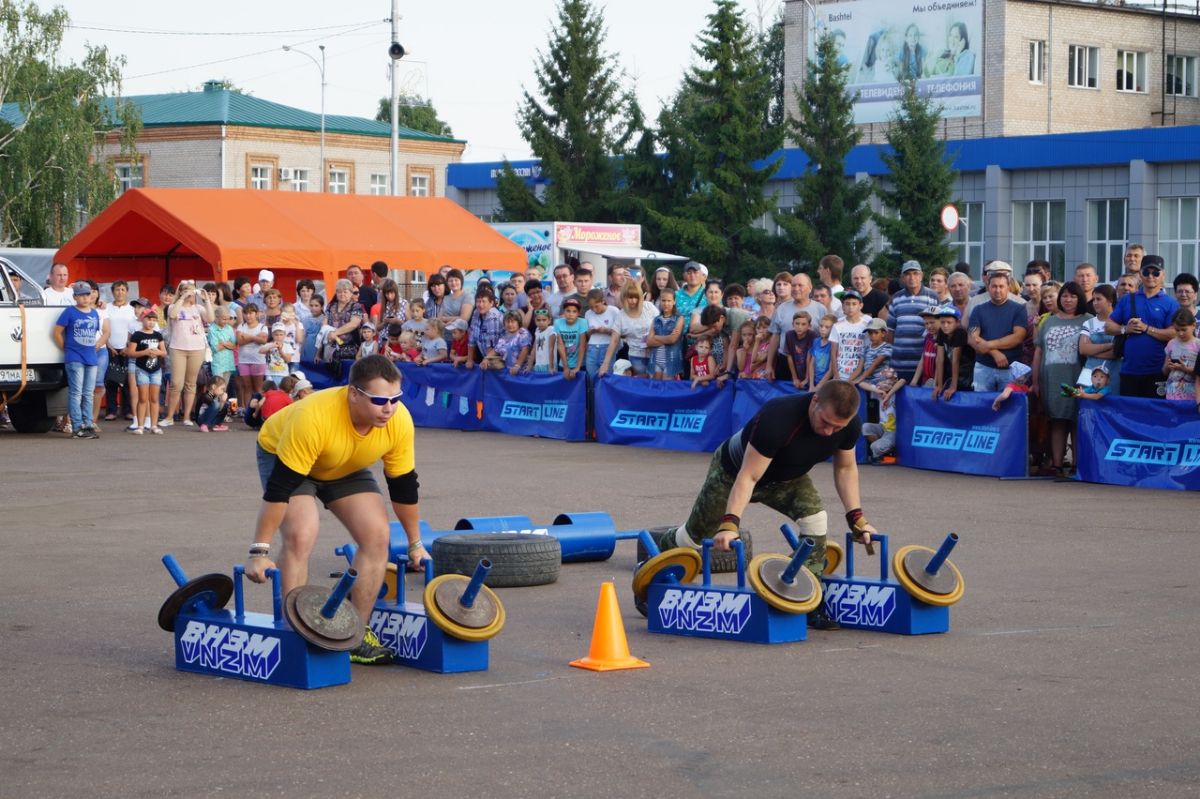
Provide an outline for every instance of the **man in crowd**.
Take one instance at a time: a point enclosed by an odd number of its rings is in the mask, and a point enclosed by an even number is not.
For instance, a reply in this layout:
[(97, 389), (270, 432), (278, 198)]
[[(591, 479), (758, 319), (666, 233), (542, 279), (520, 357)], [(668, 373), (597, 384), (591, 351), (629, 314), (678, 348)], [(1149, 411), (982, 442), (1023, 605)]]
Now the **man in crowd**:
[[(875, 530), (862, 514), (855, 449), (861, 434), (858, 388), (844, 380), (829, 380), (815, 393), (785, 396), (767, 401), (755, 416), (716, 450), (685, 525), (663, 530), (656, 544), (663, 550), (676, 547), (702, 548), (702, 541), (711, 537), (717, 550), (729, 550), (731, 542), (739, 537), (740, 517), (751, 502), (758, 502), (783, 513), (797, 526), (801, 538), (808, 537), (816, 543), (804, 565), (819, 579), (823, 576), (828, 522), (821, 498), (808, 474), (814, 465), (833, 457), (833, 483), (844, 507), (847, 525), (860, 543), (869, 543)], [(820, 608), (808, 615), (808, 625), (817, 629), (837, 629), (837, 623)]]
[(1024, 304), (1010, 302), (1009, 282), (1011, 271), (1009, 266), (1009, 272), (994, 270), (988, 271), (987, 302), (971, 310), (968, 343), (976, 353), (973, 388), (977, 392), (998, 392), (1003, 390), (1011, 378), (1010, 364), (1018, 360), (1027, 334), (1027, 319)]
[(924, 347), (925, 325), (920, 312), (937, 308), (938, 298), (934, 291), (923, 286), (923, 269), (916, 260), (908, 260), (902, 265), (900, 278), (903, 288), (893, 296), (889, 304), (887, 322), (889, 333), (889, 340), (892, 345), (892, 366), (901, 380), (910, 381), (922, 357)]
[(357, 301), (363, 305), (368, 311), (378, 302), (378, 297), (374, 288), (370, 285), (365, 283), (365, 277), (362, 269), (357, 265), (351, 265), (347, 270), (346, 278), (351, 281), (353, 288), (357, 293)]
[[(417, 474), (415, 470), (414, 425), (408, 412), (401, 404), (400, 374), (386, 357), (373, 354), (355, 362), (350, 371), (349, 385), (320, 391), (273, 414), (258, 433), (257, 460), (263, 496), (245, 574), (256, 583), (266, 582), (267, 570), (274, 567), (270, 546), (277, 530), (283, 535), (278, 560), (284, 594), (308, 582), (308, 562), (317, 538), (320, 520), (317, 499), (340, 520), (358, 547), (353, 566), (359, 574), (349, 599), (366, 626), (385, 576), (390, 537), (385, 505), (370, 469), (382, 459), (392, 510), (406, 532), (410, 564), (416, 567), (429, 557), (420, 541)], [(362, 643), (350, 653), (353, 663), (385, 663), (393, 657), (368, 627)]]
[[(107, 343), (110, 364), (126, 364), (126, 357), (123, 353), (128, 343), (130, 334), (138, 329), (137, 309), (129, 302), (127, 281), (117, 279), (111, 286), (113, 301), (108, 307), (107, 313), (110, 329)], [(133, 415), (130, 398), (136, 389), (135, 375), (132, 369), (128, 369), (124, 383), (109, 382), (106, 375), (98, 375), (98, 379), (104, 382), (106, 407), (105, 420), (115, 420), (119, 414), (124, 417)], [(118, 391), (120, 395), (120, 402), (118, 406)]]
[(66, 264), (53, 264), (49, 277), (49, 284), (42, 292), (43, 303), (47, 306), (64, 307), (76, 305), (71, 289), (68, 285), (68, 269)]
[(546, 302), (552, 314), (556, 318), (560, 316), (563, 301), (566, 297), (574, 292), (572, 267), (565, 264), (559, 264), (554, 268), (552, 275), (555, 283), (554, 290), (546, 296)]
[(835, 254), (827, 254), (820, 259), (818, 266), (818, 278), (821, 283), (830, 289), (832, 299), (838, 299), (845, 290), (841, 282), (844, 269), (844, 260)]
[[(990, 281), (991, 276), (999, 274), (1004, 275), (1010, 282), (1013, 276), (1013, 270), (1011, 265), (1004, 261), (996, 260), (987, 263), (984, 268), (985, 280)], [(985, 290), (985, 292), (972, 297), (968, 305), (968, 310), (972, 312), (980, 306), (991, 302), (989, 290)], [(1007, 301), (1015, 305), (1024, 305), (1024, 299), (1018, 294), (1011, 293), (1011, 281)], [(1038, 264), (1046, 262), (1031, 261), (1025, 273), (1041, 273)], [(1046, 264), (1045, 280), (1049, 278), (1048, 264)]]
[(1145, 253), (1143, 245), (1136, 243), (1130, 243), (1126, 248), (1123, 258), (1124, 274), (1140, 278), (1140, 266)]
[(629, 271), (627, 267), (619, 264), (610, 267), (608, 275), (607, 286), (605, 292), (605, 301), (607, 305), (619, 308), (622, 308), (621, 295), (621, 291), (626, 281), (629, 277)]
[(683, 283), (676, 292), (676, 308), (679, 315), (683, 317), (684, 323), (683, 333), (688, 332), (692, 315), (695, 310), (705, 307), (708, 303), (705, 294), (705, 281), (708, 275), (708, 270), (705, 265), (696, 261), (688, 261), (685, 265), (683, 275)]
[(862, 298), (864, 315), (875, 318), (887, 320), (887, 306), (890, 299), (886, 292), (873, 288), (873, 278), (870, 267), (864, 264), (858, 264), (851, 271), (851, 281), (853, 289), (859, 293)]
[(1157, 383), (1164, 379), (1162, 370), (1166, 343), (1174, 337), (1173, 318), (1180, 305), (1163, 290), (1165, 264), (1161, 256), (1147, 254), (1139, 258), (1141, 285), (1136, 291), (1121, 297), (1105, 325), (1105, 332), (1111, 335), (1122, 334), (1126, 336), (1120, 383), (1120, 396), (1153, 398), (1157, 396)]
[(573, 282), (575, 291), (563, 299), (573, 298), (579, 301), (582, 307), (587, 307), (587, 294), (592, 289), (594, 282), (594, 271), (591, 262), (583, 262), (573, 270)]
[[(816, 330), (822, 317), (830, 311), (822, 304), (811, 300), (813, 286), (808, 274), (801, 272), (792, 276), (790, 283), (790, 299), (777, 303), (769, 330), (771, 334), (770, 349), (777, 354), (773, 363), (768, 362), (768, 373), (773, 377), (777, 375), (784, 376), (788, 374), (787, 360), (788, 356), (784, 345), (787, 332), (792, 329), (794, 313), (801, 311), (808, 312), (811, 320), (810, 328)], [(776, 290), (778, 295), (780, 283), (777, 275)]]
[(967, 273), (955, 272), (950, 275), (948, 282), (948, 289), (953, 307), (959, 311), (962, 324), (965, 330), (968, 322), (969, 304), (973, 287), (973, 281)]
[(260, 309), (265, 309), (265, 304), (264, 293), (272, 288), (274, 283), (275, 277), (273, 271), (266, 269), (262, 269), (258, 274), (258, 278), (257, 285), (254, 291), (250, 296), (248, 304), (254, 304)]
[(1092, 302), (1094, 290), (1098, 282), (1098, 274), (1095, 266), (1090, 263), (1084, 262), (1077, 265), (1074, 271), (1074, 280), (1080, 287), (1084, 293), (1086, 301), (1084, 309), (1087, 313), (1095, 315), (1095, 310)]

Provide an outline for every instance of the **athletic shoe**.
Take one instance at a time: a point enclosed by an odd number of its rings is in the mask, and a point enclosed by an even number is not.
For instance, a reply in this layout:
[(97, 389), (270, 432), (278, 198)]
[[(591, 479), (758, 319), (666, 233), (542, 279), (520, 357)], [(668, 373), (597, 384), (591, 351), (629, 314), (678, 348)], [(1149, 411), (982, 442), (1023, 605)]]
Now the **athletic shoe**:
[(93, 437), (87, 434), (86, 428), (82, 428), (74, 432), (69, 436), (74, 439), (88, 439)]
[(182, 422), (183, 425), (186, 426), (192, 427), (196, 426), (195, 421), (194, 423), (191, 419), (187, 419)]
[(136, 424), (132, 424), (125, 428), (127, 432), (137, 432), (141, 430), (140, 426)]
[(158, 426), (150, 428), (150, 433), (157, 435), (163, 435), (163, 430), (161, 426)]
[(228, 426), (224, 424), (218, 424), (210, 428), (214, 431), (223, 432), (229, 430)]
[(836, 630), (840, 629), (839, 623), (828, 614), (823, 605), (807, 614), (807, 624), (808, 628), (819, 630)]
[(368, 665), (374, 665), (390, 663), (394, 658), (392, 651), (383, 646), (379, 638), (370, 628), (366, 628), (362, 642), (350, 652), (350, 659), (352, 663)]
[(131, 428), (129, 431), (136, 435), (144, 435), (144, 430), (138, 426), (137, 428)]
[(174, 425), (174, 420), (167, 418), (163, 419), (159, 422), (159, 427), (163, 428), (170, 427)]

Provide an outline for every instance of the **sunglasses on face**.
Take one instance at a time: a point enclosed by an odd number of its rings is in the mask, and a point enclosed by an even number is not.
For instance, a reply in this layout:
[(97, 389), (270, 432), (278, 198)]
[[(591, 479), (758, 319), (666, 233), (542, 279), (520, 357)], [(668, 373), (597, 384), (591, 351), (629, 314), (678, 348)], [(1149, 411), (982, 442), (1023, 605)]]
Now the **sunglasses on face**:
[(356, 386), (352, 386), (356, 391), (376, 406), (382, 407), (390, 404), (394, 405), (401, 401), (402, 391), (393, 396), (384, 396), (374, 395), (367, 392)]
[(1147, 267), (1141, 267), (1140, 272), (1141, 276), (1146, 277), (1156, 277), (1162, 275), (1162, 269), (1154, 266), (1149, 266)]

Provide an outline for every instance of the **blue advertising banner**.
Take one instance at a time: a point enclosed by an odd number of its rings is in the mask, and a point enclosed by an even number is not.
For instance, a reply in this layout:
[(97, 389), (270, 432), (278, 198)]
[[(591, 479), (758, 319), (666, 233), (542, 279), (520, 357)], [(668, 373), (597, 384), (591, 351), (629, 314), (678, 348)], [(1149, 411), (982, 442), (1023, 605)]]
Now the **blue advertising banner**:
[(397, 362), (402, 378), (403, 403), (410, 413), (416, 426), (468, 430), (482, 430), (482, 423), (477, 414), (478, 403), (482, 401), (482, 370), (458, 368), (448, 364), (436, 364), (428, 366)]
[(690, 382), (649, 380), (615, 376), (608, 376), (598, 381), (595, 391), (595, 409), (594, 420), (597, 442), (703, 452), (713, 452), (733, 431), (730, 423), (734, 391), (732, 387), (691, 389)]
[(503, 371), (488, 371), (483, 380), (484, 411), (483, 429), (515, 435), (535, 436), (570, 441), (583, 441), (586, 437), (586, 379), (583, 375), (568, 381), (560, 374), (534, 374), (513, 376)]
[(897, 394), (897, 460), (903, 466), (940, 471), (1013, 478), (1027, 476), (1028, 450), (1028, 407), (1025, 394), (1014, 394), (995, 412), (991, 407), (997, 393), (959, 392), (950, 401), (930, 399), (930, 391), (906, 389)]
[(300, 370), (313, 385), (314, 390), (320, 390), (334, 386), (345, 385), (348, 381), (349, 369), (353, 362), (351, 361), (344, 362), (341, 369), (328, 363), (311, 361), (301, 361)]
[(1082, 480), (1097, 483), (1178, 490), (1200, 490), (1200, 415), (1192, 402), (1118, 397), (1109, 397), (1099, 401), (1080, 401), (1076, 441), (1078, 478)]

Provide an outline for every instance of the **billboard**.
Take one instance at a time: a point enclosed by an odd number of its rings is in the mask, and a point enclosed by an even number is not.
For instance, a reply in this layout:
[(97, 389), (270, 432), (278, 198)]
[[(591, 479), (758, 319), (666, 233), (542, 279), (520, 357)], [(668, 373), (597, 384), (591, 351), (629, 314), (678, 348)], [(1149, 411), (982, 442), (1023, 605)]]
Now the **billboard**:
[[(895, 111), (902, 91), (900, 81), (915, 78), (919, 95), (930, 96), (942, 107), (943, 117), (981, 116), (983, 79), (983, 0), (935, 0), (907, 2), (892, 0), (855, 0), (847, 2), (827, 2), (816, 6), (818, 36), (827, 31), (837, 41), (840, 61), (849, 66), (849, 91), (855, 96), (854, 121), (859, 124), (886, 122)], [(815, 52), (815, 37), (809, 40), (810, 59)]]

